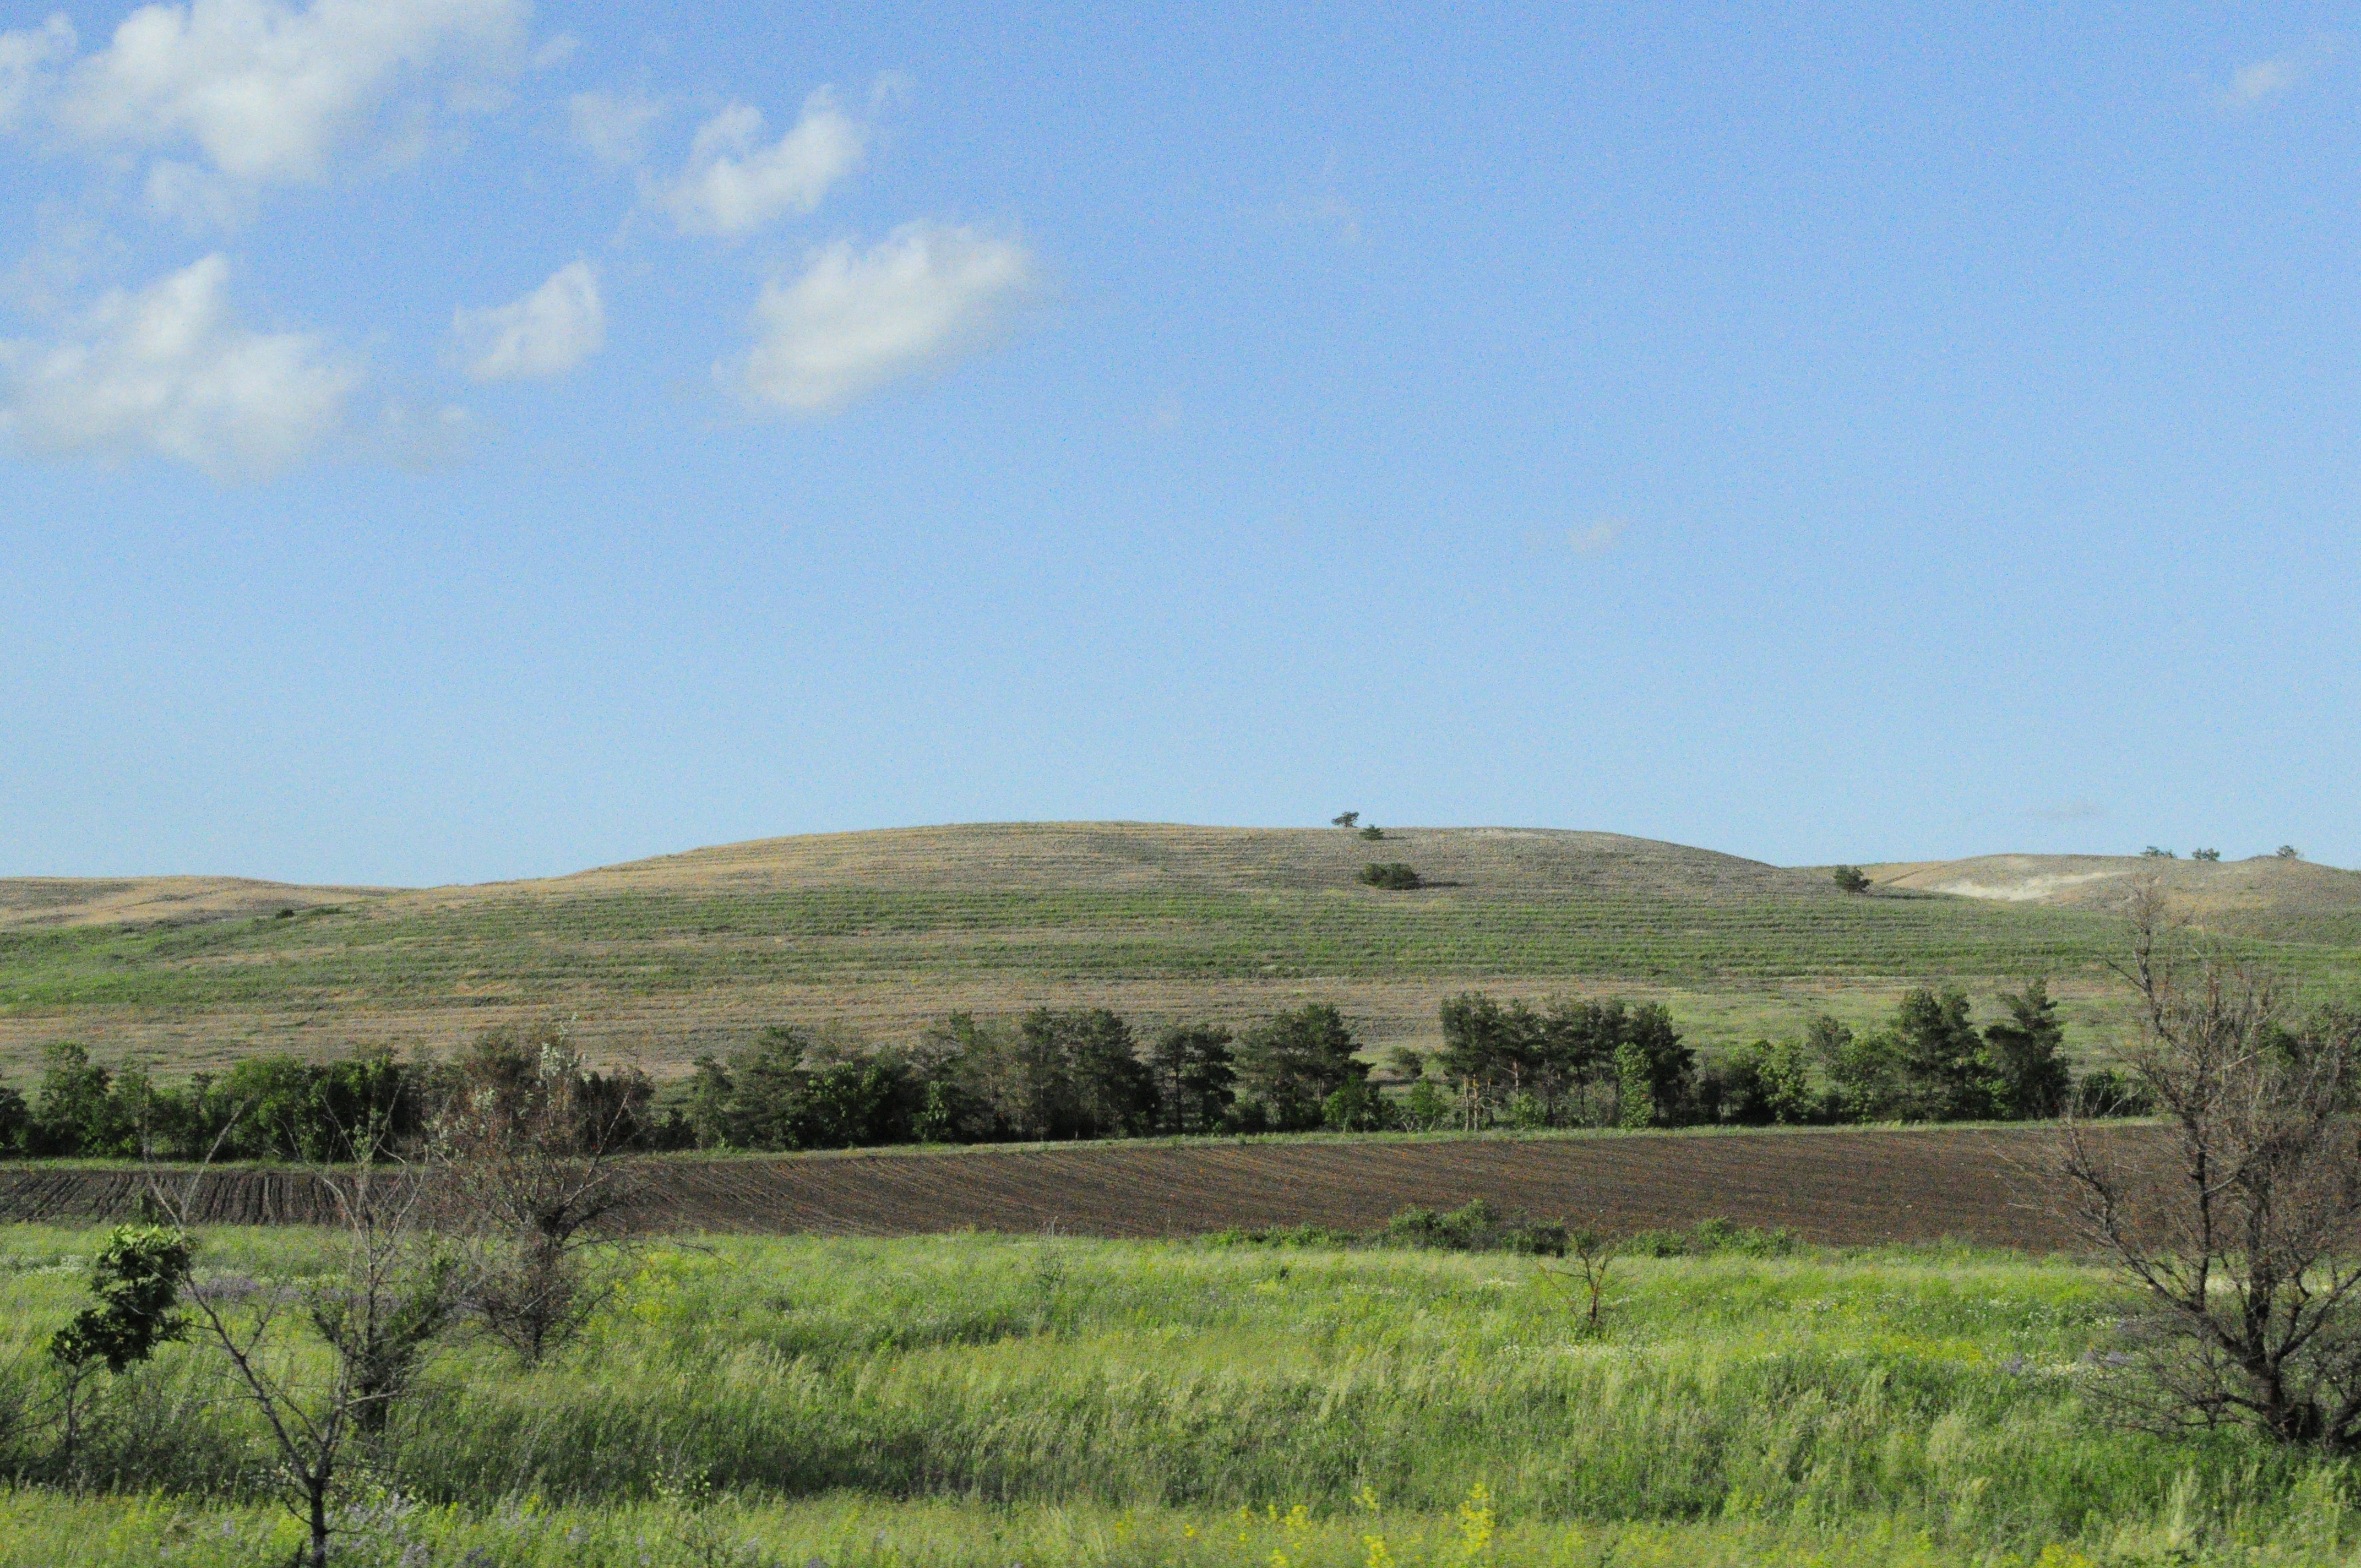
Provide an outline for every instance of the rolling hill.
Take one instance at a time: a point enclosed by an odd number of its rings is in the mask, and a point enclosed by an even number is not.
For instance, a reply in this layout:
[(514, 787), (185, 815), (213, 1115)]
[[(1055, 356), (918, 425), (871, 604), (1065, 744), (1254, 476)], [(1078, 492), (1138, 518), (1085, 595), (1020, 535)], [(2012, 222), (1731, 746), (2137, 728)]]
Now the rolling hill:
[[(197, 878), (0, 881), (0, 1064), (64, 1037), (183, 1071), (261, 1048), (327, 1053), (371, 1043), (443, 1049), (488, 1024), (545, 1009), (565, 1013), (597, 1053), (634, 1055), (664, 1072), (771, 1023), (840, 1020), (878, 1038), (903, 1035), (955, 1008), (1004, 1013), (1039, 1003), (1115, 1005), (1144, 1024), (1202, 1015), (1236, 1022), (1307, 998), (1339, 1002), (1379, 1045), (1429, 1036), (1438, 997), (1467, 986), (1532, 995), (1576, 990), (1659, 998), (1708, 1046), (1794, 1026), (1821, 1006), (1865, 1019), (1912, 981), (1958, 979), (1991, 990), (2037, 972), (2057, 976), (2081, 1047), (2101, 1049), (2120, 1009), (2102, 966), (2117, 943), (2123, 875), (2158, 862), (2027, 857), (1875, 868), (1872, 896), (1843, 894), (1824, 872), (1600, 833), (1498, 828), (1389, 829), (1382, 843), (1334, 829), (1245, 829), (1114, 823), (963, 826), (786, 838), (701, 850), (538, 881), (412, 890), (322, 888)], [(2191, 913), (2257, 943), (2317, 984), (2356, 977), (2361, 875), (2286, 861), (2161, 868)], [(1361, 887), (1355, 873), (1373, 858), (1412, 863), (1431, 885), (1405, 894)]]

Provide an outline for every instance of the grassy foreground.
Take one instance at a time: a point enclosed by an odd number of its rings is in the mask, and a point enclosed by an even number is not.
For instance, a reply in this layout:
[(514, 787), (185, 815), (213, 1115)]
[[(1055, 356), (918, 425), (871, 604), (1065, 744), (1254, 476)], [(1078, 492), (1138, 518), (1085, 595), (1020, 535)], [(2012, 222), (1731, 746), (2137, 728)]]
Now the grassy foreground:
[[(2233, 1436), (2174, 1444), (2106, 1430), (2085, 1405), (2123, 1305), (2103, 1276), (2070, 1264), (1958, 1252), (1646, 1259), (1619, 1265), (1605, 1332), (1585, 1337), (1554, 1266), (1508, 1256), (965, 1237), (887, 1242), (730, 1239), (643, 1254), (592, 1338), (554, 1366), (522, 1374), (482, 1345), (454, 1349), (390, 1434), (384, 1459), (396, 1487), (355, 1500), (346, 1560), (393, 1564), (2046, 1564), (2361, 1563), (2361, 1473), (2344, 1462), (2288, 1455)], [(295, 1536), (268, 1498), (258, 1434), (201, 1346), (180, 1346), (106, 1389), (82, 1493), (28, 1483), (0, 1494), (0, 1563), (253, 1563), (284, 1560)], [(93, 1234), (17, 1227), (0, 1233), (0, 1413), (33, 1393), (40, 1342), (76, 1306)], [(315, 1239), (300, 1232), (213, 1234), (210, 1266), (277, 1289), (313, 1266)], [(40, 1474), (42, 1434), (20, 1430), (11, 1464)]]

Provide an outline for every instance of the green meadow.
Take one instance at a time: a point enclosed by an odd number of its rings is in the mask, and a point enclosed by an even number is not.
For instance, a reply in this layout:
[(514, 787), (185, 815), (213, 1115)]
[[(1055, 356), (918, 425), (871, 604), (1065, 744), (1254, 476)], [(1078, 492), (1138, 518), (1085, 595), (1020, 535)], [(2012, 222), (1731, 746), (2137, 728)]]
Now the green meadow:
[[(885, 1242), (730, 1237), (650, 1245), (629, 1260), (613, 1299), (582, 1343), (532, 1372), (463, 1337), (437, 1360), (346, 1504), (341, 1561), (398, 1568), (442, 1564), (2034, 1564), (2361, 1563), (2361, 1477), (2348, 1463), (2270, 1449), (2232, 1433), (2174, 1442), (2112, 1429), (2092, 1403), (2126, 1303), (2106, 1275), (2074, 1263), (1947, 1250), (1629, 1258), (1615, 1266), (1599, 1331), (1587, 1331), (1565, 1264), (1499, 1255), (964, 1235)], [(258, 1563), (286, 1560), (298, 1533), (269, 1495), (269, 1452), (214, 1352), (182, 1343), (102, 1387), (83, 1460), (60, 1475), (39, 1412), (45, 1338), (76, 1308), (97, 1234), (20, 1226), (0, 1234), (0, 1403), (16, 1489), (0, 1494), (0, 1563)], [(284, 1229), (208, 1234), (202, 1265), (267, 1299), (320, 1267), (319, 1237)]]

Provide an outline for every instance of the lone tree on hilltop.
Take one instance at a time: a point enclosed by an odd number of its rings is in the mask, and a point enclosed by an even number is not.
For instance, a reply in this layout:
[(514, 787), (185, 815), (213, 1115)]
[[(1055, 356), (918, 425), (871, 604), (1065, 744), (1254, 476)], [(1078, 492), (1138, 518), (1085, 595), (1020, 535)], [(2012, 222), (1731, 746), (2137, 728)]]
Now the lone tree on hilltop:
[(2203, 862), (2219, 862), (2222, 858), (2221, 851), (2216, 848), (2202, 848), (2192, 850), (2191, 860)]
[(2300, 850), (2292, 844), (2282, 844), (2276, 852), (2276, 858), (2286, 860), (2300, 860), (2301, 856)]
[(1344, 811), (1332, 818), (1332, 826), (1348, 829), (1355, 828), (1357, 824), (1359, 816), (1358, 811)]
[(1832, 881), (1844, 892), (1856, 894), (1866, 894), (1872, 886), (1872, 879), (1858, 867), (1850, 865), (1839, 865), (1832, 871)]
[(2131, 1354), (2121, 1377), (2105, 1386), (2133, 1424), (2161, 1431), (2245, 1424), (2277, 1441), (2343, 1453), (2361, 1452), (2361, 1157), (2353, 1126), (2361, 1015), (2335, 1009), (2298, 1017), (2276, 977), (2243, 966), (2221, 948), (2197, 948), (2164, 922), (2161, 892), (2152, 885), (2134, 899), (2132, 952), (2123, 970), (2141, 1002), (2140, 1041), (2126, 1054), (2131, 1077), (2163, 1121), (2163, 1148), (2103, 1137), (2070, 1118), (2064, 1127), (2062, 1166), (2072, 1219), (2147, 1298), (2149, 1311), (2129, 1322)]

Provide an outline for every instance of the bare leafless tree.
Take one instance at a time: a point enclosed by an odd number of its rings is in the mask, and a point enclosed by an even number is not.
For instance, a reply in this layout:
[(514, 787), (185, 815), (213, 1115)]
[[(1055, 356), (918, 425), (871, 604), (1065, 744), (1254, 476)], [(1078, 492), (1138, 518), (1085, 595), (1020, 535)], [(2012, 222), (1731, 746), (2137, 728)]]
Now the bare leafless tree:
[(446, 1072), (432, 1144), (438, 1168), (437, 1191), (454, 1225), (474, 1237), (473, 1299), (485, 1329), (530, 1365), (577, 1333), (608, 1294), (613, 1270), (598, 1266), (627, 1232), (645, 1187), (645, 1172), (627, 1158), (648, 1102), (646, 1079), (638, 1073), (598, 1074), (588, 1071), (561, 1023), (550, 1019), (526, 1028), (489, 1031)]
[[(425, 1219), (423, 1184), (406, 1168), (388, 1162), (375, 1139), (362, 1139), (353, 1166), (313, 1168), (309, 1178), (324, 1190), (333, 1226), (325, 1268), (299, 1288), (254, 1280), (189, 1265), (179, 1285), (195, 1339), (224, 1355), (234, 1372), (234, 1386), (256, 1409), (274, 1452), (283, 1498), (308, 1531), (302, 1563), (324, 1568), (329, 1560), (337, 1497), (356, 1467), (367, 1464), (398, 1403), (412, 1392), (424, 1363), (466, 1291), (458, 1258)], [(194, 1236), (198, 1179), (179, 1188), (151, 1179), (153, 1200), (182, 1232)]]
[(2070, 1119), (2064, 1125), (2062, 1170), (2071, 1219), (2144, 1294), (2151, 1310), (2133, 1321), (2122, 1371), (2107, 1387), (2132, 1421), (2161, 1430), (2245, 1423), (2285, 1442), (2361, 1449), (2361, 1153), (2352, 1115), (2361, 1023), (2333, 1010), (2299, 1017), (2282, 983), (2168, 921), (2159, 892), (2151, 885), (2134, 900), (2132, 953), (2120, 970), (2140, 998), (2140, 1034), (2126, 1064), (2162, 1123), (2160, 1138), (2114, 1133)]

